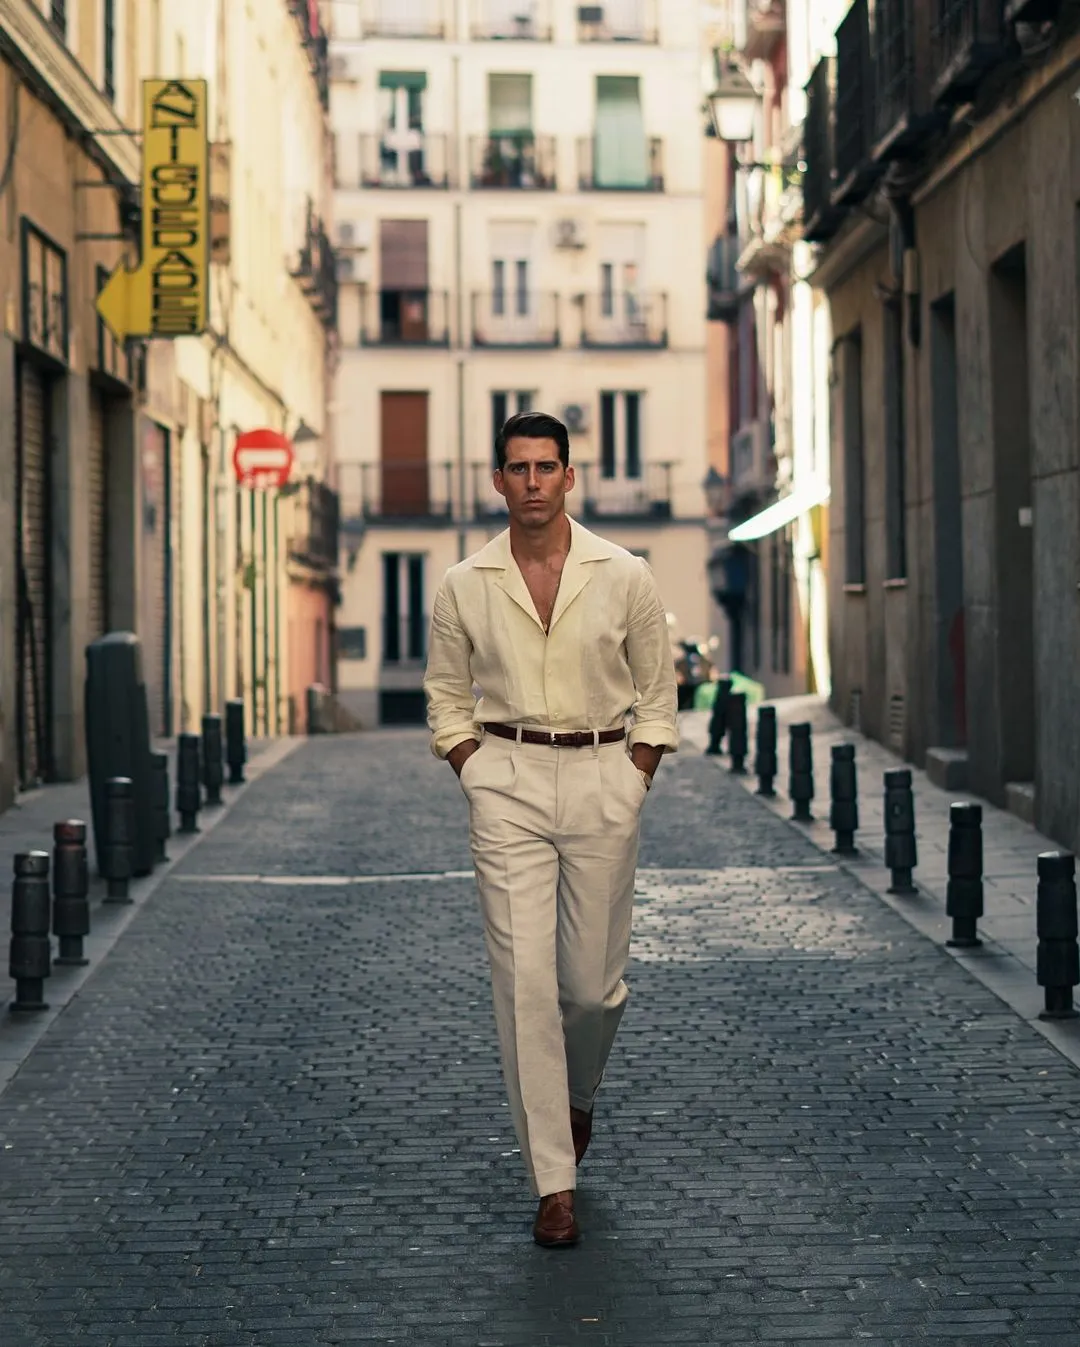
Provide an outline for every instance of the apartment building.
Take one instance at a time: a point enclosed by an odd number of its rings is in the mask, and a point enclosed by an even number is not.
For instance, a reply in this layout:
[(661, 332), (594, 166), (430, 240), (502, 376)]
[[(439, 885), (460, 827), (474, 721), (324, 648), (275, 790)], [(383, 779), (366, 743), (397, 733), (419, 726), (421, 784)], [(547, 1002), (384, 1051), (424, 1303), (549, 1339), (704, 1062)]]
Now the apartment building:
[(802, 233), (802, 181), (806, 83), (819, 47), (825, 3), (737, 0), (710, 33), (715, 65), (709, 157), (709, 225), (713, 237), (708, 256), (712, 465), (710, 582), (727, 634), (728, 663), (760, 680), (771, 697), (828, 690), (830, 683), (827, 602), (829, 463), (828, 381), (829, 351), (828, 304), (808, 283), (814, 252)]
[(588, 526), (649, 559), (668, 602), (674, 634), (705, 637), (709, 619), (702, 481), (705, 476), (705, 291), (697, 259), (703, 252), (699, 13), (693, 0), (611, 0), (600, 6), (556, 0), (420, 0), (351, 4), (333, 7), (332, 118), (336, 136), (335, 244), (339, 253), (339, 362), (333, 404), (343, 548), (342, 606), (339, 612), (339, 696), (367, 724), (417, 721), (423, 717), (422, 678), (430, 600), (445, 570), (506, 526), (505, 511), (491, 483), (495, 431), (518, 409), (549, 409), (569, 424), (578, 480), (571, 507)]
[(934, 10), (893, 0), (851, 0), (811, 77), (806, 132), (806, 237), (817, 245), (812, 284), (828, 299), (832, 333), (832, 565), (830, 591), (833, 698), (838, 712), (946, 782), (1008, 806), (1072, 849), (1080, 842), (1080, 732), (1074, 673), (1080, 653), (1080, 560), (1077, 371), (1080, 166), (1080, 30), (1074, 10), (1053, 0), (959, 0)]
[[(330, 456), (325, 417), (337, 278), (326, 225), (330, 189), (326, 36), (317, 5), (299, 0), (244, 6), (213, 0), (172, 5), (160, 0), (0, 0), (0, 484), (0, 809), (21, 789), (79, 777), (85, 769), (84, 677), (86, 645), (111, 630), (139, 635), (153, 736), (198, 728), (200, 715), (236, 695), (245, 698), (252, 734), (277, 734), (297, 720), (307, 682), (330, 680), (336, 561), (336, 508), (324, 465)], [(95, 299), (116, 266), (138, 261), (142, 214), (142, 81), (147, 78), (209, 81), (211, 330), (201, 336), (120, 344), (98, 316)], [(289, 433), (303, 455), (296, 486), (280, 494), (239, 490), (231, 461), (236, 432), (265, 424)]]

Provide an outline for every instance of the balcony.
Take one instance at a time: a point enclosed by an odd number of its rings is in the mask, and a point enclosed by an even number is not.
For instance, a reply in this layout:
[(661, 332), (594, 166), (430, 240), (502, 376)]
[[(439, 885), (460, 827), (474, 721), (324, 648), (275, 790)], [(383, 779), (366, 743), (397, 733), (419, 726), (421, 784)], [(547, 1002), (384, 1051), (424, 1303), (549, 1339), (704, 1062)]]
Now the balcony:
[(577, 12), (578, 42), (628, 42), (655, 45), (658, 41), (657, 7), (656, 0), (608, 0), (605, 4), (579, 5)]
[(311, 479), (298, 485), (299, 498), (298, 509), (299, 519), (303, 532), (290, 538), (288, 546), (290, 560), (314, 570), (333, 571), (338, 565), (339, 502), (337, 493), (324, 483)]
[(372, 189), (447, 189), (453, 185), (450, 166), (451, 156), (447, 136), (419, 131), (388, 131), (380, 135), (364, 134), (360, 136), (360, 186)]
[(446, 291), (391, 288), (368, 292), (362, 296), (362, 308), (360, 346), (433, 347), (449, 346), (449, 299)]
[(786, 28), (785, 0), (746, 0), (746, 37), (741, 49), (746, 60), (768, 59)]
[(593, 349), (662, 349), (668, 346), (667, 312), (667, 293), (602, 292), (578, 297), (582, 308), (581, 347)]
[(332, 329), (336, 326), (338, 289), (336, 256), (321, 219), (315, 214), (313, 202), (309, 198), (306, 208), (306, 223), (303, 242), (289, 273), (296, 279), (315, 312), (325, 327)]
[(732, 324), (737, 318), (745, 290), (740, 278), (736, 265), (740, 250), (740, 241), (736, 233), (728, 233), (717, 236), (709, 250), (707, 270), (708, 303), (707, 321)]
[(490, 136), (470, 137), (470, 178), (473, 189), (553, 190), (555, 186), (555, 142), (552, 136), (538, 136), (529, 131)]
[(853, 205), (864, 199), (884, 170), (871, 159), (872, 138), (875, 115), (874, 81), (871, 51), (868, 0), (854, 0), (837, 30), (836, 83), (834, 146), (836, 186), (833, 195), (833, 204)]
[(448, 36), (446, 0), (357, 0), (362, 5), (360, 38), (424, 38), (440, 40)]
[(473, 293), (472, 301), (473, 345), (477, 347), (517, 349), (546, 349), (560, 346), (559, 302), (557, 294), (512, 290), (487, 293)]
[(835, 186), (834, 58), (826, 57), (818, 61), (806, 87), (807, 109), (803, 132), (806, 168), (803, 180), (803, 238), (809, 242), (823, 242), (835, 233), (842, 219), (842, 212), (831, 203)]
[(875, 0), (874, 36), (875, 113), (871, 156), (881, 163), (908, 155), (939, 121), (932, 104), (930, 85), (930, 20), (927, 6), (914, 0)]
[(640, 154), (627, 155), (624, 149), (620, 154), (607, 153), (599, 144), (596, 137), (585, 137), (578, 140), (578, 177), (580, 191), (625, 191), (664, 192), (663, 141), (659, 138), (649, 138), (643, 143)]
[(343, 532), (355, 534), (362, 525), (382, 522), (398, 524), (407, 523), (447, 524), (454, 519), (454, 486), (457, 468), (452, 461), (431, 462), (423, 459), (367, 462), (338, 462), (337, 481)]
[(474, 0), (471, 32), (473, 40), (552, 41), (551, 0)]
[(576, 470), (581, 483), (580, 496), (585, 520), (669, 520), (672, 516), (672, 479), (675, 462), (649, 462), (641, 465), (640, 475), (633, 477), (623, 476), (605, 477), (599, 464), (578, 464)]
[(933, 74), (932, 95), (935, 103), (946, 105), (969, 101), (983, 76), (1007, 54), (1009, 43), (1004, 20), (1003, 0), (937, 0), (936, 15), (932, 31), (932, 64)]

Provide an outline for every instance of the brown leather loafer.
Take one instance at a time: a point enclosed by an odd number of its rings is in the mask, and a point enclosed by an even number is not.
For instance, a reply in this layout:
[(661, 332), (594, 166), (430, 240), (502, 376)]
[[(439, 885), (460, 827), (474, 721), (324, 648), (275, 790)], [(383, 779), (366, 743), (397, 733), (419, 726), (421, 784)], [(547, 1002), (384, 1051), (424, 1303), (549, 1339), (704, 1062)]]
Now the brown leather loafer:
[(587, 1150), (591, 1139), (593, 1114), (571, 1108), (570, 1117), (576, 1164), (579, 1165)]
[(574, 1212), (574, 1197), (572, 1192), (564, 1192), (541, 1197), (533, 1229), (533, 1237), (537, 1244), (547, 1248), (568, 1247), (577, 1243), (581, 1235)]

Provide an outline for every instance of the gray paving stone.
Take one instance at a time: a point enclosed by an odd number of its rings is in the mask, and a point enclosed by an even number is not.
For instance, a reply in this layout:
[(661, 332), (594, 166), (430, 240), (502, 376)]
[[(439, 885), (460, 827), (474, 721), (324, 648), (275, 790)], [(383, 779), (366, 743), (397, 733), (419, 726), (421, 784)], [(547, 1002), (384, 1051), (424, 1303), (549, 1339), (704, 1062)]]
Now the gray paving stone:
[(258, 782), (153, 895), (0, 1095), (0, 1304), (5, 1312), (3, 1345), (204, 1343), (217, 1347), (393, 1342), (428, 1347), (804, 1343), (1076, 1342), (1075, 1254), (1080, 1240), (1080, 1072), (980, 983), (731, 779), (693, 752), (669, 762), (647, 803), (628, 1012), (609, 1072), (578, 1200), (586, 1238), (578, 1249), (552, 1256), (530, 1242), (531, 1207), (503, 1099), (488, 984), (459, 787), (409, 731), (313, 741)]

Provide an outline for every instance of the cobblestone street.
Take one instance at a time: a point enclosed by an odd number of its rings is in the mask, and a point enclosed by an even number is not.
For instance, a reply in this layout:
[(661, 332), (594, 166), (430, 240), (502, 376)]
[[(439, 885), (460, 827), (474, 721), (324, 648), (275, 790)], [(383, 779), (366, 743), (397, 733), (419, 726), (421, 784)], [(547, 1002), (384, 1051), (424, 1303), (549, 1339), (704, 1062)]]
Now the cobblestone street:
[(960, 966), (690, 745), (664, 766), (646, 806), (628, 1012), (616, 1044), (578, 1192), (584, 1240), (574, 1251), (544, 1252), (529, 1237), (534, 1211), (504, 1104), (484, 951), (467, 846), (465, 797), (418, 730), (310, 740), (260, 780), (166, 878), (0, 1096), (0, 1342), (4, 1346), (195, 1347), (394, 1343), (423, 1347), (661, 1347), (665, 1344), (984, 1342), (1071, 1347), (1080, 1342), (1080, 1072)]

